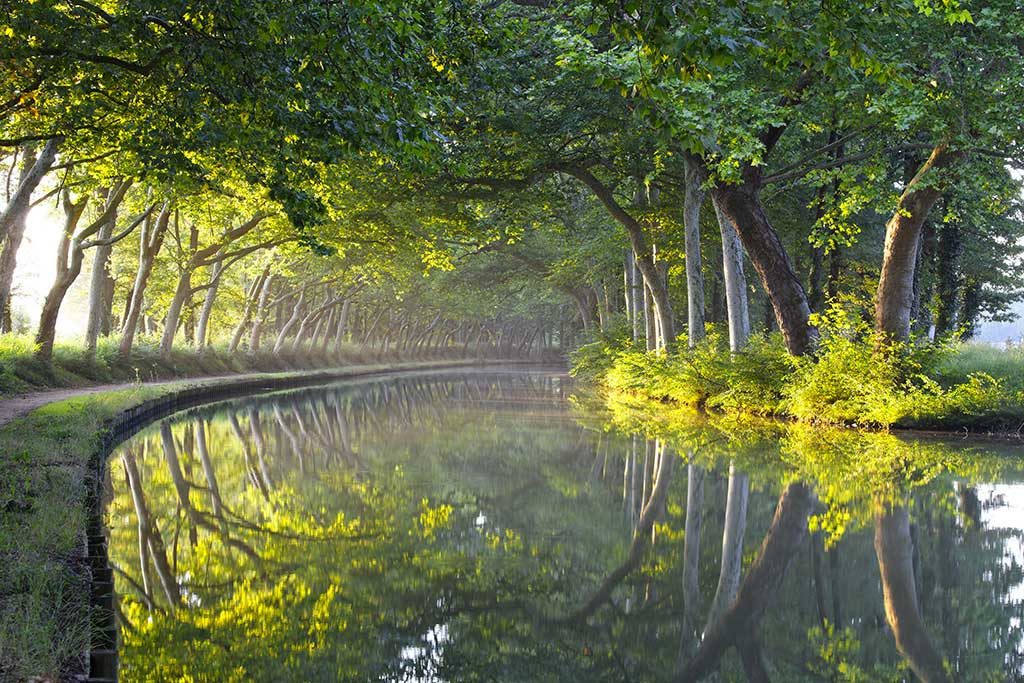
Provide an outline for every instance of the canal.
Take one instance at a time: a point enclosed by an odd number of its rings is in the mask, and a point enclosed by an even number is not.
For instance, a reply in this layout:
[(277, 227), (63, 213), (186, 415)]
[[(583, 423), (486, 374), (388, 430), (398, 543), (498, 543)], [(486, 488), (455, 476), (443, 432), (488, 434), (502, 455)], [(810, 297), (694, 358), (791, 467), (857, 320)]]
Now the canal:
[(106, 508), (120, 632), (121, 679), (127, 681), (563, 681), (777, 680), (786, 681), (1020, 680), (1024, 673), (1024, 483), (1014, 445), (928, 439), (652, 411), (648, 407), (595, 400), (558, 372), (477, 370), (367, 379), (209, 405), (157, 422), (118, 447), (110, 458)]

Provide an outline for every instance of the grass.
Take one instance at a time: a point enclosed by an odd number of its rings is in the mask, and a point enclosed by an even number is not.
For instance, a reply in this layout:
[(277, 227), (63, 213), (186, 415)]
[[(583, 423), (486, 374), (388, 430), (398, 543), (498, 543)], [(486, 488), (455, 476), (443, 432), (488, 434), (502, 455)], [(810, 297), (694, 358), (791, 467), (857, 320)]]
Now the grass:
[(647, 353), (627, 343), (618, 345), (599, 342), (581, 348), (574, 357), (575, 374), (591, 379), (611, 390), (713, 412), (754, 414), (823, 424), (1019, 434), (1024, 422), (1024, 348), (1001, 349), (974, 344), (880, 347), (872, 335), (826, 332), (814, 357), (794, 358), (787, 354), (780, 337), (755, 336), (742, 354), (730, 354), (721, 331), (713, 331), (693, 350), (684, 347), (671, 353)]
[(84, 571), (85, 481), (87, 457), (98, 447), (102, 423), (126, 407), (169, 389), (141, 387), (64, 401), (44, 407), (0, 430), (0, 574), (0, 680), (26, 680), (32, 676), (57, 678), (64, 671), (82, 669), (80, 659), (88, 641), (88, 574)]
[[(94, 357), (86, 354), (79, 343), (65, 342), (55, 345), (52, 363), (47, 364), (34, 356), (35, 345), (29, 335), (0, 334), (0, 397), (48, 388), (77, 387), (97, 384), (156, 380), (254, 372), (278, 372), (344, 365), (371, 363), (383, 358), (412, 357), (408, 354), (386, 353), (346, 344), (337, 352), (323, 352), (308, 345), (296, 352), (287, 351), (276, 355), (267, 350), (255, 355), (243, 351), (229, 352), (226, 343), (215, 344), (200, 352), (188, 347), (175, 348), (168, 357), (160, 353), (157, 339), (141, 339), (130, 355), (122, 357), (118, 352), (116, 338), (101, 339)], [(447, 355), (434, 352), (432, 356)]]
[[(143, 401), (180, 390), (189, 382), (173, 382), (159, 385), (138, 384), (130, 388), (81, 396), (50, 404), (0, 428), (0, 680), (53, 680), (84, 670), (83, 654), (89, 642), (88, 573), (84, 553), (86, 476), (89, 456), (100, 446), (104, 423), (124, 410)], [(312, 354), (306, 356), (239, 358), (235, 360), (218, 351), (201, 357), (180, 353), (166, 360), (145, 349), (133, 358), (141, 363), (138, 374), (101, 348), (95, 363), (82, 363), (81, 354), (65, 353), (50, 381), (99, 382), (122, 380), (131, 377), (163, 377), (171, 373), (203, 374), (297, 367), (338, 367), (340, 356)], [(34, 374), (21, 374), (32, 364), (19, 340), (0, 338), (3, 342), (0, 364), (28, 388), (53, 385), (38, 382)], [(386, 368), (379, 355), (348, 349), (346, 365), (361, 365), (369, 370)], [(378, 364), (365, 364), (352, 361), (376, 357)]]

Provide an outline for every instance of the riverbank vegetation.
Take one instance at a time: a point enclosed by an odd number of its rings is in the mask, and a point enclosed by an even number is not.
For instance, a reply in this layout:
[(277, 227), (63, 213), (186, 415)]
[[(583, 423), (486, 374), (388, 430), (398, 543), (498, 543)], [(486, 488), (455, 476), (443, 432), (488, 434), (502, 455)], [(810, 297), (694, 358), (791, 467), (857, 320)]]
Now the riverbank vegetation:
[(700, 411), (759, 415), (823, 424), (884, 428), (888, 427), (1018, 435), (1024, 419), (1024, 347), (998, 348), (955, 342), (903, 348), (900, 344), (879, 350), (880, 339), (866, 331), (825, 329), (815, 357), (795, 357), (787, 353), (779, 335), (753, 337), (741, 353), (731, 352), (723, 333), (713, 330), (695, 346), (669, 353), (640, 350), (629, 340), (600, 340), (582, 347), (573, 354), (573, 374), (612, 393), (628, 393), (656, 402), (680, 405)]

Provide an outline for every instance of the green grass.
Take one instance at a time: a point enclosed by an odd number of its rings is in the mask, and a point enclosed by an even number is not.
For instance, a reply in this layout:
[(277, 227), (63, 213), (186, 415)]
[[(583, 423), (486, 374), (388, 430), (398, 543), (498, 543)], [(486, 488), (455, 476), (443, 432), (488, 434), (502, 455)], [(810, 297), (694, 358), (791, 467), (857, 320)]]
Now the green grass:
[[(24, 681), (34, 677), (56, 680), (63, 674), (82, 670), (81, 657), (88, 645), (88, 574), (85, 564), (85, 532), (87, 517), (85, 502), (88, 458), (99, 446), (104, 423), (124, 410), (143, 401), (180, 390), (191, 383), (182, 381), (158, 385), (137, 384), (131, 388), (76, 397), (48, 405), (0, 428), (0, 680)], [(139, 373), (177, 371), (226, 370), (237, 371), (298, 363), (297, 358), (249, 360), (241, 364), (229, 363), (223, 355), (198, 358), (180, 355), (176, 364), (145, 368)], [(75, 377), (98, 381), (123, 378), (125, 370), (116, 364), (104, 364), (102, 353), (96, 365)], [(10, 352), (1, 362), (11, 365), (25, 361), (12, 342), (3, 347)], [(389, 363), (366, 364), (348, 363), (369, 371), (394, 367), (399, 359), (391, 358)], [(317, 368), (318, 356), (307, 356), (303, 361)], [(339, 365), (335, 356), (322, 368)], [(283, 372), (270, 375), (279, 377), (302, 373)], [(408, 363), (403, 366), (412, 370), (417, 364)], [(144, 352), (140, 357), (156, 361)]]
[(595, 380), (612, 390), (716, 412), (757, 414), (815, 423), (1001, 433), (1018, 433), (1024, 422), (1024, 350), (1017, 348), (1002, 349), (974, 344), (939, 346), (902, 346), (881, 352), (873, 336), (826, 332), (814, 357), (794, 358), (787, 354), (780, 337), (754, 337), (742, 354), (730, 354), (722, 334), (714, 331), (693, 350), (683, 348), (670, 354), (642, 352), (628, 344), (616, 347), (600, 342), (583, 347), (574, 357), (576, 375)]
[(104, 422), (121, 410), (169, 388), (139, 388), (80, 398), (46, 406), (0, 430), (0, 596), (0, 680), (25, 680), (32, 676), (57, 676), (82, 655), (88, 642), (88, 575), (84, 573), (85, 475), (87, 458), (99, 444), (99, 432)]
[(48, 364), (34, 357), (34, 343), (29, 335), (0, 334), (0, 396), (51, 388), (88, 386), (95, 384), (158, 380), (251, 372), (276, 372), (374, 362), (382, 358), (413, 357), (407, 354), (386, 353), (345, 344), (338, 352), (323, 352), (308, 345), (294, 353), (289, 350), (277, 355), (270, 352), (273, 340), (269, 341), (264, 352), (252, 355), (243, 351), (229, 352), (226, 343), (212, 345), (202, 352), (183, 346), (175, 349), (166, 357), (160, 353), (157, 339), (141, 339), (129, 356), (119, 356), (116, 338), (102, 338), (94, 357), (87, 356), (78, 342), (62, 342), (55, 346), (52, 363)]

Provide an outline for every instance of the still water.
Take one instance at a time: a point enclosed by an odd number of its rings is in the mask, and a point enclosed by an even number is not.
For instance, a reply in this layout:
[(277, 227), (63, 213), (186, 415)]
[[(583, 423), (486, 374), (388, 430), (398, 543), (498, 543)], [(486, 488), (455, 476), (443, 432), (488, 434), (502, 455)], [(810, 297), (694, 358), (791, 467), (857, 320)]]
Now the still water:
[(941, 681), (1024, 681), (1024, 483), (1015, 446), (927, 441), (732, 419), (660, 415), (574, 396), (569, 379), (558, 373), (520, 371), (406, 375), (228, 402), (183, 413), (153, 425), (118, 448), (111, 458), (108, 519), (121, 625), (121, 674), (124, 681)]

